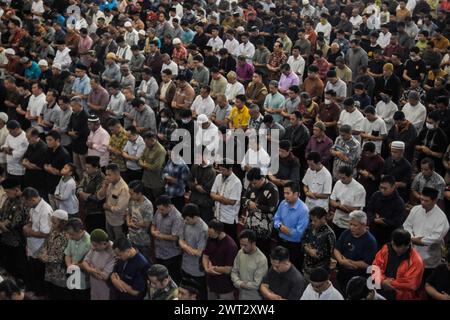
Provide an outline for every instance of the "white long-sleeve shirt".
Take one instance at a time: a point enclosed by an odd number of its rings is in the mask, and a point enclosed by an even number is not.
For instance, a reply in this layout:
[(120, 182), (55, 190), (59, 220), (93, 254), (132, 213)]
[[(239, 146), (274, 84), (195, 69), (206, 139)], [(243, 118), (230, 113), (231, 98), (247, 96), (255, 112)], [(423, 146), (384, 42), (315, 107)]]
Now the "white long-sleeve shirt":
[(414, 126), (416, 128), (417, 132), (420, 132), (425, 122), (427, 113), (426, 108), (424, 105), (419, 102), (416, 106), (412, 106), (409, 102), (404, 105), (402, 110), (405, 115), (406, 120), (410, 121)]
[(305, 61), (304, 59), (300, 54), (296, 59), (292, 54), (288, 59), (287, 63), (290, 65), (292, 72), (296, 73), (299, 77), (301, 83), (304, 72), (305, 66)]
[(386, 125), (387, 132), (391, 129), (394, 124), (393, 116), (396, 111), (398, 111), (398, 107), (397, 106), (394, 102), (390, 101), (390, 102), (386, 104), (385, 102), (381, 101), (377, 103), (376, 108), (376, 113), (379, 117), (383, 119)]
[(226, 48), (227, 49), (229, 54), (235, 57), (237, 57), (239, 54), (239, 42), (235, 39), (231, 40), (227, 39), (224, 44), (224, 48)]
[(234, 84), (230, 83), (228, 83), (225, 91), (225, 95), (228, 101), (234, 101), (237, 95), (244, 94), (245, 94), (245, 89), (243, 85), (239, 82), (237, 80)]
[(449, 229), (449, 222), (444, 212), (436, 205), (431, 211), (426, 212), (422, 205), (417, 205), (411, 209), (410, 213), (404, 223), (403, 227), (410, 233), (412, 237), (423, 237), (421, 241), (425, 246), (414, 246), (421, 256), (424, 262), (426, 268), (434, 268), (439, 265), (442, 257), (441, 248), (443, 240)]
[(215, 106), (214, 100), (208, 94), (208, 97), (204, 98), (200, 95), (198, 95), (193, 102), (191, 106), (191, 110), (195, 112), (198, 115), (204, 114), (209, 118), (210, 118), (214, 110)]
[(381, 31), (377, 40), (377, 44), (383, 49), (387, 47), (388, 46), (390, 42), (391, 34), (392, 33), (388, 32), (385, 34), (382, 32)]
[(248, 63), (252, 64), (252, 60), (255, 53), (255, 46), (250, 42), (246, 42), (248, 43), (241, 43), (239, 46), (239, 52), (238, 56), (242, 55), (245, 56)]
[(12, 155), (8, 154), (6, 157), (7, 167), (7, 173), (12, 175), (16, 175), (21, 176), (25, 174), (25, 169), (22, 165), (22, 160), (25, 153), (28, 147), (29, 143), (27, 139), (24, 131), (22, 131), (17, 137), (13, 137), (10, 133), (6, 138), (5, 144), (1, 147), (8, 147), (12, 149)]
[(331, 24), (327, 22), (324, 26), (322, 23), (318, 23), (315, 29), (316, 34), (320, 33), (318, 32), (323, 32), (325, 41), (329, 44), (330, 40), (330, 36), (331, 34), (332, 28)]

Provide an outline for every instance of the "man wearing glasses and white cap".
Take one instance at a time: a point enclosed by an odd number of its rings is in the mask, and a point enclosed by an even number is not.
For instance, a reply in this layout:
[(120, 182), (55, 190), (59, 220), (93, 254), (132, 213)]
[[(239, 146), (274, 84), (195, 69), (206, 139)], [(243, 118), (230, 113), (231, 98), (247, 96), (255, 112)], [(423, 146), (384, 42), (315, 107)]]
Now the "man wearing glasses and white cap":
[(384, 175), (390, 175), (394, 177), (396, 186), (400, 195), (406, 203), (409, 201), (409, 187), (411, 179), (412, 171), (411, 165), (408, 160), (404, 157), (405, 145), (404, 141), (392, 141), (390, 148), (390, 152), (391, 156), (387, 159), (386, 159), (382, 173)]

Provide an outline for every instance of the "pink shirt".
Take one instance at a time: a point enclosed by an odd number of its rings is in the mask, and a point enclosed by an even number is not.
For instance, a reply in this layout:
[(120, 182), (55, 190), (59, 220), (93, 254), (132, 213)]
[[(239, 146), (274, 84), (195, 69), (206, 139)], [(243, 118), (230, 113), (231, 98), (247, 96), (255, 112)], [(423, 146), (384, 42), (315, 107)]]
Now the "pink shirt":
[[(109, 151), (106, 149), (109, 144), (110, 136), (108, 132), (101, 127), (94, 132), (92, 130), (89, 135), (87, 140), (88, 150), (88, 156), (100, 156), (100, 166), (103, 167), (108, 165), (109, 161)], [(92, 143), (92, 148), (89, 147), (90, 143)]]

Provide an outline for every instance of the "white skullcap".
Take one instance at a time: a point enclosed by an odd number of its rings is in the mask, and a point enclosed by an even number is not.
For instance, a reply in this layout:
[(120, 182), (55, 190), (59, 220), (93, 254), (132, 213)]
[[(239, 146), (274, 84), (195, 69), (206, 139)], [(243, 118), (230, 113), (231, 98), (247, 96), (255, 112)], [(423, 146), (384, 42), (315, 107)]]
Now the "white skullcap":
[(209, 121), (208, 117), (204, 114), (200, 114), (197, 119), (197, 121), (200, 125), (201, 124), (205, 123)]
[(391, 148), (396, 149), (403, 149), (401, 150), (405, 149), (405, 143), (402, 141), (393, 141), (391, 144)]
[(68, 213), (66, 211), (59, 209), (52, 212), (51, 216), (56, 218), (60, 220), (67, 221), (68, 219)]

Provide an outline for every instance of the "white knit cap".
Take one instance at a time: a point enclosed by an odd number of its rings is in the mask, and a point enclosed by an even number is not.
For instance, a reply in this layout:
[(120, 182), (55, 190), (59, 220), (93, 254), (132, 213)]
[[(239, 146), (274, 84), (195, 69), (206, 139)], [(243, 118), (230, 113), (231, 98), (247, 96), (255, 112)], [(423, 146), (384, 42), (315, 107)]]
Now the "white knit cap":
[(391, 144), (391, 148), (396, 149), (400, 149), (404, 150), (405, 148), (405, 143), (402, 141), (393, 141)]
[(68, 213), (66, 211), (59, 209), (52, 212), (51, 216), (57, 218), (57, 219), (67, 221), (68, 219)]

